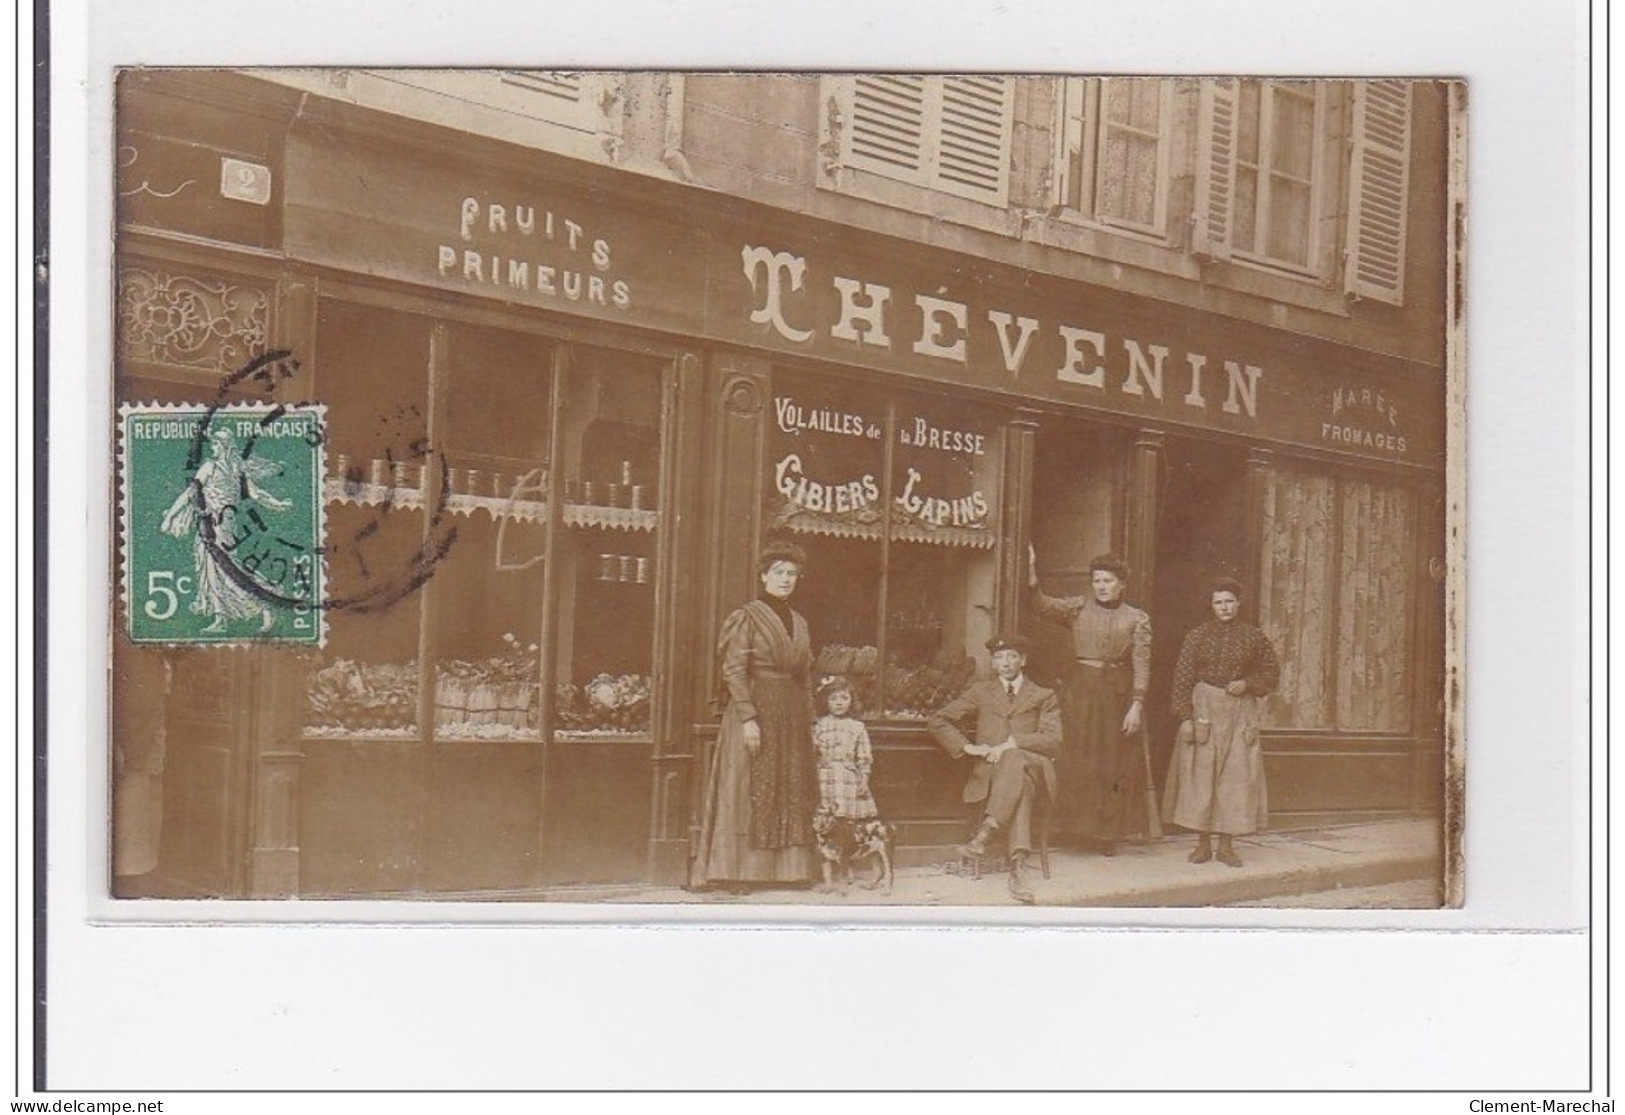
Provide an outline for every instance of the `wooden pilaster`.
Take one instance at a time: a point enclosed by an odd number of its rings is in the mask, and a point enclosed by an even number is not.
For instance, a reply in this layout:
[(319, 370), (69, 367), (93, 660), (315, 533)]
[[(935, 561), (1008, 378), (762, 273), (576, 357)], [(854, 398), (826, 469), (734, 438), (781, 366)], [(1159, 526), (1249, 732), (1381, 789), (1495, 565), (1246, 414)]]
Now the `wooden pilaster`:
[(1156, 533), (1161, 495), (1161, 476), (1165, 436), (1160, 430), (1144, 429), (1137, 434), (1131, 448), (1127, 471), (1125, 509), (1124, 558), (1131, 570), (1130, 593), (1134, 600), (1147, 604), (1152, 598), (1155, 577)]
[(1257, 616), (1257, 601), (1261, 590), (1262, 562), (1266, 544), (1264, 536), (1265, 506), (1274, 458), (1273, 451), (1255, 448), (1248, 453), (1246, 465), (1245, 496), (1246, 529), (1242, 551), (1241, 584), (1252, 602), (1251, 615)]
[[(302, 732), (309, 671), (313, 665), (306, 655), (272, 647), (256, 654), (248, 672), (249, 698), (243, 706), (255, 711), (246, 726), (249, 746), (248, 816), (249, 858), (246, 885), (248, 896), (258, 898), (294, 897), (299, 893), (300, 865), (299, 826), (300, 774), (304, 758)], [(292, 375), (274, 386), (277, 401), (315, 398), (317, 300), (313, 282), (285, 277), (278, 283), (271, 326), (271, 347), (288, 350), (293, 358), (282, 366)]]
[(1034, 481), (1035, 442), (1037, 429), (1037, 412), (1021, 409), (1008, 425), (1006, 438), (998, 584), (994, 622), (996, 631), (1004, 631), (1015, 624), (1026, 588), (1028, 571), (1027, 547), (1031, 538), (1031, 504)]
[(654, 752), (648, 878), (669, 885), (686, 881), (690, 787), (696, 783), (690, 724), (693, 703), (690, 699), (705, 672), (701, 660), (687, 650), (697, 640), (688, 618), (700, 613), (707, 591), (698, 573), (706, 567), (704, 522), (705, 378), (702, 358), (694, 352), (679, 356), (664, 393), (663, 421), (665, 450), (660, 481), (661, 534), (656, 579), (658, 629), (655, 662)]

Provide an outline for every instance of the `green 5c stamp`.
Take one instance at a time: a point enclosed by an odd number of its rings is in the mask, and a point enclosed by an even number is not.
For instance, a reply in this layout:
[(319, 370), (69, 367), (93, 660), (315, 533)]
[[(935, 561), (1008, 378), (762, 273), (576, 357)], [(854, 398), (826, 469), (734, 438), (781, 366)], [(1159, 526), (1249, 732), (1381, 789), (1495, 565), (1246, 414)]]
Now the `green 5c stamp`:
[(325, 407), (314, 405), (179, 406), (151, 404), (120, 407), (119, 448), (122, 471), (121, 545), (128, 634), (137, 643), (194, 644), (290, 643), (320, 645), (324, 638), (324, 506), (322, 492)]

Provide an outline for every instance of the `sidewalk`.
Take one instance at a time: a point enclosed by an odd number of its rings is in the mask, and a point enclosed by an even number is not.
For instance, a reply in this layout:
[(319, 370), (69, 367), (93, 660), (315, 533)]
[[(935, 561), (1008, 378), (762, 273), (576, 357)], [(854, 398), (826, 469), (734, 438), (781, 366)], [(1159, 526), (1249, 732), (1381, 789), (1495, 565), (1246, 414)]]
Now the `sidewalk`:
[[(1235, 840), (1243, 867), (1229, 868), (1215, 861), (1199, 865), (1187, 861), (1196, 839), (1190, 834), (1171, 835), (1159, 841), (1125, 846), (1113, 858), (1071, 850), (1051, 851), (1051, 878), (1042, 878), (1034, 855), (1031, 874), (1038, 905), (1080, 907), (1202, 907), (1441, 877), (1440, 828), (1437, 818), (1420, 818), (1262, 834)], [(853, 885), (846, 894), (827, 895), (804, 889), (760, 890), (744, 896), (656, 887), (560, 889), (532, 897), (548, 901), (762, 905), (1013, 906), (1003, 873), (986, 874), (980, 879), (954, 873), (943, 864), (899, 869), (889, 897)]]

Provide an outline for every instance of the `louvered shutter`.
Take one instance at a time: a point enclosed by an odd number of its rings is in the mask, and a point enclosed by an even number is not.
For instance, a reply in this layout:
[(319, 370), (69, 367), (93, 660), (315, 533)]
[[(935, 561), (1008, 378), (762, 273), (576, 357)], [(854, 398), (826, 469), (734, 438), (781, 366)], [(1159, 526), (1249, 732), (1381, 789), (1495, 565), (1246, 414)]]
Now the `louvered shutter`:
[(605, 117), (601, 100), (609, 90), (604, 75), (588, 73), (526, 70), (500, 72), (500, 83), (506, 94), (500, 101), (500, 106), (533, 117), (588, 131), (614, 131)]
[(927, 122), (927, 79), (921, 76), (862, 75), (853, 80), (844, 160), (847, 166), (923, 185), (928, 177), (928, 163), (924, 139)]
[(1355, 83), (1354, 93), (1344, 285), (1346, 295), (1399, 305), (1403, 296), (1410, 132), (1411, 82), (1390, 80)]
[(1201, 83), (1197, 141), (1197, 166), (1195, 175), (1191, 250), (1196, 256), (1211, 259), (1229, 259), (1231, 252), (1229, 241), (1235, 201), (1235, 168), (1237, 137), (1238, 87), (1237, 79), (1211, 79)]
[(581, 100), (582, 76), (577, 73), (570, 73), (535, 71), (502, 71), (501, 78), (503, 83), (534, 92), (562, 103), (575, 104)]
[(1001, 77), (949, 76), (940, 78), (940, 110), (933, 178), (931, 185), (945, 192), (1002, 207), (1007, 203), (1013, 108), (1010, 81)]
[(842, 141), (842, 162), (847, 167), (1003, 207), (1007, 203), (1013, 105), (1009, 81), (998, 77), (899, 75), (862, 75), (849, 79), (848, 118)]

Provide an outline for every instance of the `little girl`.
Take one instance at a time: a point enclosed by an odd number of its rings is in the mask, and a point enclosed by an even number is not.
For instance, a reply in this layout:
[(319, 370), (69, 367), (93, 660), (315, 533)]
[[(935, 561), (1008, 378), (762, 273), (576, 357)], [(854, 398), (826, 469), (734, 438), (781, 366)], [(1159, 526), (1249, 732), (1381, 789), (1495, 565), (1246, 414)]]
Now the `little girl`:
[(864, 724), (852, 714), (854, 701), (853, 685), (844, 677), (825, 677), (818, 687), (828, 710), (813, 726), (821, 802), (814, 818), (814, 830), (822, 859), (823, 891), (836, 889), (835, 869), (841, 866), (844, 880), (850, 880), (852, 866), (861, 859), (875, 858), (875, 875), (862, 885), (890, 893), (892, 876), (890, 848), (893, 828), (881, 820), (868, 783), (873, 760), (871, 743)]

